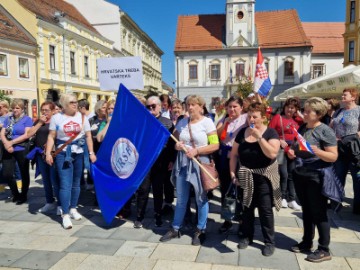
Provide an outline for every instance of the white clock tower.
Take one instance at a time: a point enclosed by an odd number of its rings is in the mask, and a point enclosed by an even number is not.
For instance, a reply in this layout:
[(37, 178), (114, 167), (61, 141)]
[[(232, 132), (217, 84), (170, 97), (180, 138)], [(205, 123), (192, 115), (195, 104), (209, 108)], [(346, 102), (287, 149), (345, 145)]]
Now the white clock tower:
[(226, 43), (227, 47), (252, 47), (256, 45), (255, 22), (255, 0), (226, 0)]

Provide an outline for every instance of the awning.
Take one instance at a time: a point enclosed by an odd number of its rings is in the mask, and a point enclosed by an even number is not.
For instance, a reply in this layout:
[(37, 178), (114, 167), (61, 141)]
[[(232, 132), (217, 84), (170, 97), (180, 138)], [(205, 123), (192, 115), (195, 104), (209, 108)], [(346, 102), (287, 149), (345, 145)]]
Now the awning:
[(304, 99), (314, 96), (323, 97), (332, 97), (341, 95), (344, 88), (349, 87), (356, 87), (360, 86), (360, 66), (349, 65), (349, 66), (335, 72), (322, 76), (301, 84), (293, 87), (274, 97), (274, 101), (279, 101), (284, 100), (289, 97), (298, 97)]

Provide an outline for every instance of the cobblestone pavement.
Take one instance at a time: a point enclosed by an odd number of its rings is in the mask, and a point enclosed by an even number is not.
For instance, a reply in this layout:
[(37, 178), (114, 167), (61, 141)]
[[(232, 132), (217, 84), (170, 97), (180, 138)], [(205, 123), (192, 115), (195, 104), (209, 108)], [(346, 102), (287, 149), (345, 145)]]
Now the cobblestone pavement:
[[(331, 220), (331, 246), (332, 260), (318, 264), (311, 263), (304, 260), (306, 254), (296, 254), (289, 251), (289, 247), (301, 240), (302, 232), (301, 212), (296, 212), (289, 209), (282, 209), (275, 214), (276, 236), (276, 251), (272, 257), (261, 256), (262, 236), (257, 220), (255, 241), (247, 250), (237, 250), (237, 226), (233, 226), (232, 231), (227, 235), (220, 235), (217, 231), (222, 222), (219, 215), (220, 207), (218, 191), (210, 202), (210, 211), (207, 232), (207, 240), (202, 247), (191, 246), (191, 228), (187, 227), (182, 238), (160, 244), (159, 239), (169, 228), (171, 217), (164, 220), (164, 225), (159, 228), (155, 227), (152, 208), (153, 202), (149, 200), (147, 215), (142, 229), (133, 229), (133, 216), (128, 220), (115, 219), (111, 225), (106, 225), (98, 208), (94, 207), (94, 194), (89, 191), (82, 191), (78, 210), (85, 217), (80, 221), (74, 221), (72, 230), (64, 230), (61, 226), (61, 219), (53, 213), (47, 215), (36, 212), (45, 202), (41, 178), (32, 178), (28, 203), (20, 206), (6, 200), (10, 193), (8, 189), (0, 195), (0, 269), (85, 269), (189, 269), (193, 270), (200, 269), (225, 270), (240, 269), (348, 269), (360, 269), (360, 216), (356, 216), (351, 213), (352, 183), (348, 178), (346, 190), (348, 198), (343, 209), (337, 214), (329, 209), (329, 216)], [(133, 214), (135, 209), (133, 204)]]

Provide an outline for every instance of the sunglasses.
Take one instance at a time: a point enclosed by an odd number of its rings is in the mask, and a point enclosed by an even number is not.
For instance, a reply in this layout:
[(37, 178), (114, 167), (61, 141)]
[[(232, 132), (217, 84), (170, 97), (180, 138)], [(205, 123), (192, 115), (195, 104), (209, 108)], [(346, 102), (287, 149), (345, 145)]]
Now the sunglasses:
[(146, 105), (146, 107), (148, 110), (152, 110), (150, 109), (154, 110), (157, 106), (156, 104), (152, 104), (150, 105)]
[(70, 101), (69, 103), (73, 105), (76, 104), (78, 104), (78, 102), (76, 101)]

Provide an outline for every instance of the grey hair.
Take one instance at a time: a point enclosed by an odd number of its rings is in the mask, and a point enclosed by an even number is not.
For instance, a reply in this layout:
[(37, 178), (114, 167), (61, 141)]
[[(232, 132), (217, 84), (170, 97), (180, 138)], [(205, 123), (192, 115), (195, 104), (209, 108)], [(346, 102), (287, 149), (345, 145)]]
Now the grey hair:
[(62, 94), (60, 98), (60, 102), (59, 100), (60, 105), (64, 108), (66, 108), (69, 103), (71, 98), (75, 98), (76, 101), (77, 99), (77, 97), (73, 94)]
[(98, 114), (98, 112), (106, 102), (105, 100), (100, 100), (95, 104), (94, 109), (95, 113)]
[(159, 97), (157, 96), (151, 96), (147, 99), (147, 103), (148, 102), (152, 100), (154, 101), (159, 105), (161, 105), (161, 102)]

